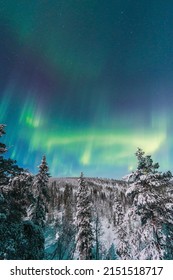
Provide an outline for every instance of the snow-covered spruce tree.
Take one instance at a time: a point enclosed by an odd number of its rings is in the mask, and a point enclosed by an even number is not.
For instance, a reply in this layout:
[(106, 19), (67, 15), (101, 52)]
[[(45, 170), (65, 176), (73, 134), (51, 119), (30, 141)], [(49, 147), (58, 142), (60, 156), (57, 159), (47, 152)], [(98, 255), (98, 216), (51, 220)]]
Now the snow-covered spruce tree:
[[(44, 255), (44, 237), (42, 232), (39, 227), (33, 224), (29, 219), (29, 206), (33, 203), (34, 199), (32, 192), (33, 177), (28, 173), (24, 172), (23, 168), (19, 168), (16, 164), (16, 161), (9, 159), (4, 159), (3, 156), (0, 156), (0, 223), (0, 259), (16, 260), (17, 259), (25, 260), (30, 259), (42, 259)], [(6, 147), (4, 144), (0, 144), (0, 154), (6, 152)], [(0, 125), (0, 136), (5, 135), (4, 125)]]
[[(6, 178), (4, 174), (4, 165), (2, 164), (0, 164), (0, 259), (5, 259), (5, 248), (7, 244), (8, 240), (7, 234), (9, 231), (8, 217), (9, 213), (9, 200), (7, 196), (8, 196), (8, 188), (5, 193), (4, 189), (6, 186), (4, 185), (6, 181)], [(7, 151), (6, 146), (5, 144), (1, 143), (0, 144), (0, 154), (2, 154), (6, 152)], [(5, 125), (1, 124), (0, 125), (0, 137), (2, 137), (5, 133), (5, 129), (4, 131)], [(0, 156), (1, 161), (4, 159), (2, 158), (4, 157)]]
[(77, 210), (76, 215), (77, 235), (76, 239), (77, 245), (77, 249), (79, 253), (79, 259), (82, 260), (88, 260), (92, 259), (93, 238), (92, 221), (92, 215), (91, 196), (88, 187), (85, 183), (84, 177), (82, 172), (80, 176), (78, 191), (77, 192)]
[(122, 226), (120, 227), (119, 236), (118, 252), (122, 259), (173, 259), (173, 203), (172, 186), (169, 182), (172, 176), (170, 171), (163, 173), (158, 171), (159, 163), (154, 164), (150, 156), (146, 156), (142, 150), (138, 148), (136, 154), (138, 161), (138, 166), (136, 171), (131, 174), (129, 186), (125, 194), (128, 206), (128, 209), (123, 219)]
[(46, 161), (46, 157), (44, 156), (43, 155), (42, 161), (38, 168), (39, 168), (39, 171), (35, 178), (33, 186), (36, 201), (33, 206), (33, 210), (31, 216), (34, 223), (44, 228), (45, 224), (47, 209), (47, 203), (49, 199), (48, 188), (48, 184), (50, 175), (49, 175), (48, 171), (49, 169)]
[[(5, 255), (6, 259), (19, 259), (23, 260), (34, 259), (42, 259), (44, 255), (44, 237), (41, 228), (30, 221), (30, 214), (28, 210), (30, 205), (33, 203), (34, 199), (32, 192), (33, 176), (28, 173), (23, 173), (18, 176), (14, 177), (9, 183), (9, 190), (8, 194), (9, 200), (9, 212), (7, 221), (8, 223), (8, 235), (7, 244), (5, 247)], [(9, 244), (9, 239), (10, 241), (10, 247)]]
[(0, 215), (0, 258), (3, 259), (14, 260), (19, 259), (23, 260), (32, 259), (42, 259), (44, 254), (44, 237), (42, 232), (40, 228), (29, 221), (29, 216), (28, 209), (30, 205), (34, 200), (32, 190), (33, 176), (27, 173), (24, 173), (17, 176), (10, 180), (8, 186), (2, 187), (3, 198), (1, 194), (0, 204), (0, 208), (2, 206), (3, 211), (3, 215)]
[(29, 207), (33, 202), (34, 201), (34, 197), (32, 193), (33, 176), (31, 174), (23, 172), (22, 174), (11, 179), (8, 185), (8, 197), (10, 198), (9, 207), (9, 220), (12, 221), (19, 221), (29, 219), (29, 215), (28, 211)]

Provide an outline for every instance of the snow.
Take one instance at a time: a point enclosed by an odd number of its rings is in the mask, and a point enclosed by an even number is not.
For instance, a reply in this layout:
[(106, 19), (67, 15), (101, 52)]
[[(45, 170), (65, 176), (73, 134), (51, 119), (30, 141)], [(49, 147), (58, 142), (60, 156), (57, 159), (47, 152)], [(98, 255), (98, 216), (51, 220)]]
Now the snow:
[[(120, 259), (162, 259), (164, 256), (163, 245), (158, 248), (155, 236), (159, 235), (164, 245), (167, 241), (165, 235), (162, 231), (162, 225), (167, 218), (168, 223), (173, 223), (170, 216), (166, 218), (166, 216), (163, 211), (173, 212), (173, 186), (171, 183), (165, 187), (160, 187), (159, 182), (157, 178), (158, 174), (153, 178), (145, 174), (145, 175), (138, 176), (136, 182), (130, 182), (129, 179), (122, 181), (95, 178), (85, 178), (87, 186), (88, 186), (92, 196), (94, 209), (93, 213), (98, 213), (100, 221), (101, 232), (100, 243), (103, 252), (108, 251), (112, 243), (119, 252)], [(54, 220), (62, 220), (65, 207), (64, 200), (64, 191), (66, 184), (72, 185), (72, 191), (71, 204), (73, 208), (73, 220), (75, 220), (76, 212), (76, 195), (79, 182), (77, 178), (57, 178), (59, 179), (51, 178), (49, 187), (54, 189), (54, 197), (55, 203), (50, 209)], [(61, 205), (58, 211), (56, 199), (60, 199), (61, 196)], [(74, 253), (74, 258), (78, 259), (79, 255), (77, 251)], [(59, 237), (58, 231), (53, 238), (56, 240), (56, 236)], [(167, 236), (172, 235), (169, 232)]]
[(135, 184), (131, 184), (131, 185), (127, 190), (125, 194), (125, 196), (127, 196), (132, 195), (135, 191), (136, 193), (137, 186)]
[(165, 208), (169, 210), (173, 210), (173, 203), (166, 203), (165, 206)]

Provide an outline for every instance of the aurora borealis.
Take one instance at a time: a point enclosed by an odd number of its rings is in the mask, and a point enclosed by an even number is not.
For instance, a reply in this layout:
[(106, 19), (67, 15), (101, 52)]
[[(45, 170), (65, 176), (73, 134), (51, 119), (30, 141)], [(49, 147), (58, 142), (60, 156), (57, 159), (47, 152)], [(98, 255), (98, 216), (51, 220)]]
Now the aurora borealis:
[(17, 160), (19, 165), (30, 170), (35, 173), (43, 155), (46, 155), (50, 170), (51, 176), (78, 176), (82, 170), (86, 176), (120, 178), (135, 167), (135, 159), (134, 154), (138, 146), (143, 148), (145, 152), (151, 154), (155, 161), (159, 161), (161, 170), (173, 169), (173, 131), (172, 127), (173, 117), (172, 109), (173, 93), (173, 1), (151, 0), (46, 0), (0, 0), (0, 123), (6, 123), (6, 135), (2, 140), (9, 148), (7, 156)]

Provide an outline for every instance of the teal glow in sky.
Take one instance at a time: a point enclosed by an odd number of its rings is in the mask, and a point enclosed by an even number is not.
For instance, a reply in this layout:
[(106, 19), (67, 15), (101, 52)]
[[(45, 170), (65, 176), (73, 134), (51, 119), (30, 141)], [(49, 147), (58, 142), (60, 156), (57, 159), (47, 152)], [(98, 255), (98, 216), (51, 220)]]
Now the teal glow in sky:
[(30, 0), (22, 1), (0, 0), (0, 123), (7, 124), (7, 135), (1, 140), (9, 146), (8, 156), (17, 160), (19, 165), (29, 169), (35, 173), (43, 155), (46, 155), (50, 170), (51, 176), (78, 176), (82, 170), (86, 176), (120, 178), (136, 167), (134, 154), (138, 146), (143, 148), (145, 152), (151, 154), (155, 161), (159, 161), (162, 170), (172, 169), (173, 163), (173, 131), (172, 127), (173, 117), (172, 109), (173, 97), (173, 16), (173, 2), (169, 0), (165, 2), (161, 0), (65, 0), (40, 1)]

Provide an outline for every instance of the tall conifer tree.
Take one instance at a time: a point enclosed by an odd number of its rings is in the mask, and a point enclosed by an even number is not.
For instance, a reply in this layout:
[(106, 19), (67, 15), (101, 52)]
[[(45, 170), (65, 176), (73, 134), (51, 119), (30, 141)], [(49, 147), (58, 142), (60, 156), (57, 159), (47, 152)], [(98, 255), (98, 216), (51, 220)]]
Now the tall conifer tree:
[(77, 211), (76, 215), (77, 229), (77, 247), (79, 254), (79, 259), (84, 260), (88, 260), (92, 259), (93, 238), (92, 223), (91, 225), (92, 220), (92, 216), (91, 199), (90, 193), (88, 189), (88, 186), (86, 186), (85, 181), (83, 175), (83, 173), (81, 173), (77, 195)]
[(49, 200), (48, 187), (49, 178), (50, 176), (48, 172), (49, 169), (46, 161), (46, 157), (44, 156), (43, 155), (42, 161), (38, 168), (39, 168), (39, 171), (35, 178), (34, 186), (34, 190), (36, 194), (36, 201), (32, 215), (32, 221), (43, 228), (45, 224), (47, 208), (47, 201)]

